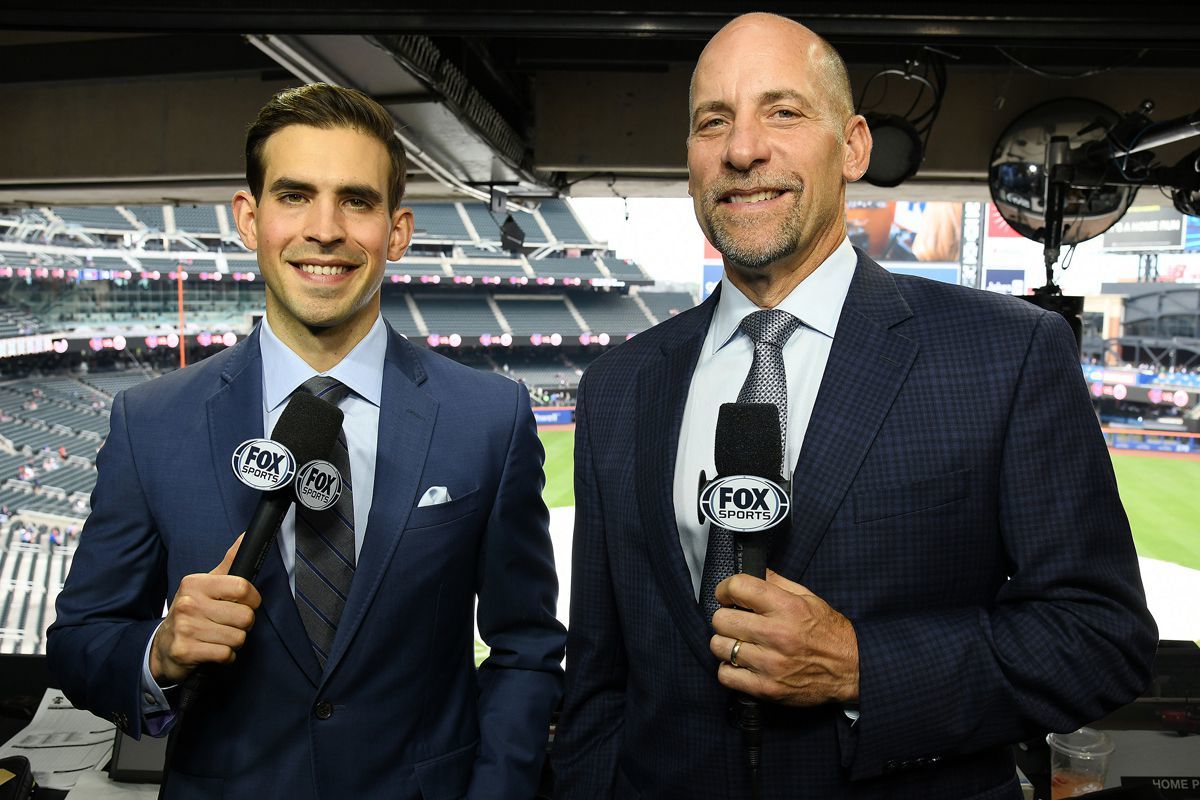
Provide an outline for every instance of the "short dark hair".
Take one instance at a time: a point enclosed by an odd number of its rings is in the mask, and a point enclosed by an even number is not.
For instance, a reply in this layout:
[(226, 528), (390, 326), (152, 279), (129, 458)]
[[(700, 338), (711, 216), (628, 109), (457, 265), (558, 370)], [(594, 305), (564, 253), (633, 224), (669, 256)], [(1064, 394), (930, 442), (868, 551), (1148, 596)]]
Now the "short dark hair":
[(403, 145), (395, 133), (393, 120), (377, 102), (358, 90), (321, 83), (313, 83), (279, 92), (261, 110), (247, 131), (245, 150), (247, 183), (256, 202), (261, 200), (265, 177), (263, 154), (267, 140), (281, 129), (291, 125), (305, 125), (322, 129), (349, 128), (375, 138), (386, 146), (390, 163), (388, 202), (389, 211), (399, 207), (405, 186), (406, 172), (406, 156)]

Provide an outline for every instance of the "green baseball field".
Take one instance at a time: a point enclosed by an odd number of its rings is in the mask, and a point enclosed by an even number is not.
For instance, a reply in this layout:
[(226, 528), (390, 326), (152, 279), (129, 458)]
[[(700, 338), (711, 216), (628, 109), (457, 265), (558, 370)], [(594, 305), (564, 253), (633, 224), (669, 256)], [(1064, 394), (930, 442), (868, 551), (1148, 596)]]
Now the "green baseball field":
[(1158, 457), (1140, 454), (1116, 453), (1113, 457), (1118, 486), (1131, 526), (1139, 555), (1177, 564), (1200, 571), (1200, 460)]
[[(1120, 492), (1130, 521), (1139, 555), (1200, 570), (1200, 461), (1138, 454), (1117, 453), (1113, 457)], [(543, 496), (550, 508), (574, 506), (572, 478), (574, 431), (566, 429), (540, 431), (540, 436), (546, 451), (546, 486)]]
[(573, 467), (574, 429), (562, 429), (539, 430), (539, 435), (546, 452), (545, 467), (546, 485), (542, 494), (548, 508), (569, 507), (575, 505), (573, 490)]

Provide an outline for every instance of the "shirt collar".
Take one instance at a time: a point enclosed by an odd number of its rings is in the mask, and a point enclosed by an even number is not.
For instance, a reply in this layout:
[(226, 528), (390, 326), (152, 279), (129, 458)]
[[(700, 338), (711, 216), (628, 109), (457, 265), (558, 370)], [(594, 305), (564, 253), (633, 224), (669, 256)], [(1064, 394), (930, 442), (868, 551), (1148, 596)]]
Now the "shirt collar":
[[(833, 339), (846, 296), (857, 265), (857, 256), (847, 237), (828, 258), (794, 288), (776, 307), (790, 313), (801, 321), (803, 325)], [(741, 320), (749, 314), (760, 309), (723, 275), (721, 283), (721, 295), (711, 323), (713, 354), (730, 342), (739, 331)]]
[(294, 391), (308, 379), (320, 374), (335, 378), (348, 387), (358, 396), (379, 407), (381, 400), (384, 364), (388, 339), (382, 316), (378, 316), (368, 333), (339, 363), (325, 373), (318, 373), (276, 336), (264, 315), (259, 336), (263, 367), (264, 398), (268, 412), (273, 411), (288, 399)]

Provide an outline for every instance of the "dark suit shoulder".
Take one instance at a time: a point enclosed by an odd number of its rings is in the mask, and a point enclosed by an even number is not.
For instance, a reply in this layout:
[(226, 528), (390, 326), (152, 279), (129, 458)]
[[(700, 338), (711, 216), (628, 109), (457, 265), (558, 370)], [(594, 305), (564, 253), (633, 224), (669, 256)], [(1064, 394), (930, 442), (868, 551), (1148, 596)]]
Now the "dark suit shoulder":
[(1020, 363), (1031, 346), (1038, 328), (1046, 326), (1064, 340), (1072, 338), (1066, 321), (1059, 315), (1041, 308), (1021, 298), (904, 275), (894, 275), (897, 288), (913, 315), (892, 330), (918, 342), (922, 348), (931, 348), (963, 363)]
[(935, 318), (971, 317), (981, 324), (993, 324), (1034, 326), (1040, 318), (1049, 312), (1021, 298), (958, 285), (939, 282), (917, 276), (893, 274), (898, 289), (917, 317), (929, 315)]

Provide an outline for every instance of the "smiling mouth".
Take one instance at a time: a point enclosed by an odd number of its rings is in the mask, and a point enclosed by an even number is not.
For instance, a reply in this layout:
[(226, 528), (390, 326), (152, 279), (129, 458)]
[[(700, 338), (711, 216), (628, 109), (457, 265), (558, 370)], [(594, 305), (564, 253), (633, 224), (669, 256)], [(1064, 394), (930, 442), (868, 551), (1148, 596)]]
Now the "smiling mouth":
[(355, 267), (344, 265), (324, 265), (294, 262), (290, 262), (292, 266), (299, 269), (307, 274), (322, 276), (329, 276), (340, 275), (352, 270)]
[(720, 202), (728, 204), (752, 204), (772, 200), (784, 194), (784, 190), (762, 190), (749, 194), (734, 194), (723, 197)]

